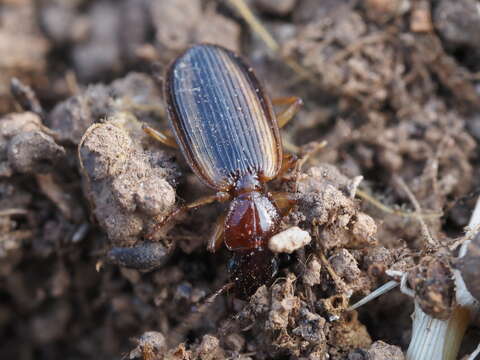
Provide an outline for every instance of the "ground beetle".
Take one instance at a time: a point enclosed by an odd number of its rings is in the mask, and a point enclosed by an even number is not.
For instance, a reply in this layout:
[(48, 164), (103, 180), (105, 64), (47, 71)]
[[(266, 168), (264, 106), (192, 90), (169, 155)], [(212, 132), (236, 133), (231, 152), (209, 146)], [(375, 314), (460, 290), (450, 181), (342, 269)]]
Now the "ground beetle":
[(277, 270), (275, 257), (267, 247), (269, 238), (277, 231), (284, 210), (292, 204), (287, 193), (268, 193), (264, 185), (292, 165), (291, 157), (284, 156), (279, 129), (295, 115), (303, 102), (297, 97), (280, 98), (272, 102), (276, 105), (288, 105), (284, 111), (275, 116), (272, 103), (249, 65), (236, 54), (222, 47), (208, 44), (199, 44), (189, 48), (174, 60), (167, 70), (164, 86), (164, 92), (173, 137), (150, 127), (143, 127), (148, 134), (167, 145), (179, 147), (191, 168), (206, 185), (214, 189), (217, 193), (177, 209), (166, 218), (169, 219), (181, 212), (217, 201), (231, 201), (228, 213), (220, 218), (208, 247), (210, 251), (215, 251), (224, 241), (228, 249), (234, 252), (228, 268), (238, 297), (247, 298), (262, 284), (270, 282)]

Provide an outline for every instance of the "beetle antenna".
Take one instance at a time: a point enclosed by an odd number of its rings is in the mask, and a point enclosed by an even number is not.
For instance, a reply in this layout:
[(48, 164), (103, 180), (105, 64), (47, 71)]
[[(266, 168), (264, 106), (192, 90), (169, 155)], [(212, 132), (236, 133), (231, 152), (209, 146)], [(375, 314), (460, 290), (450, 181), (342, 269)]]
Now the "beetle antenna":
[(229, 290), (234, 286), (234, 282), (229, 282), (221, 287), (221, 288), (209, 296), (199, 305), (175, 328), (173, 330), (169, 337), (169, 341), (172, 346), (176, 346), (178, 344), (183, 340), (190, 329), (194, 328), (201, 318), (202, 315), (206, 312), (216, 299), (220, 295)]

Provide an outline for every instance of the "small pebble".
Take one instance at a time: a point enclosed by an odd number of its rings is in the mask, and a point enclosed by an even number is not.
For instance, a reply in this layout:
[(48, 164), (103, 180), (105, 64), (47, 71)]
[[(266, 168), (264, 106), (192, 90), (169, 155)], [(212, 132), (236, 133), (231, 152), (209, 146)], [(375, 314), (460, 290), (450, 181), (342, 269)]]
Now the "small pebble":
[(269, 242), (269, 246), (270, 250), (276, 253), (292, 253), (310, 243), (311, 238), (309, 233), (295, 226), (288, 229), (280, 233), (275, 235), (271, 238)]

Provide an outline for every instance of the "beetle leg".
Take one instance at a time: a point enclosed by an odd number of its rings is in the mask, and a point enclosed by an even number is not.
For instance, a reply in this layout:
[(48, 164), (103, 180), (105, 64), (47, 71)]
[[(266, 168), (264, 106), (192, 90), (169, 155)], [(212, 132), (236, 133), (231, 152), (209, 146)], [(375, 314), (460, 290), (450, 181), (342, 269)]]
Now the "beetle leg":
[(278, 174), (278, 177), (282, 178), (283, 177), (289, 172), (296, 167), (296, 163), (297, 164), (299, 160), (297, 156), (289, 153), (283, 153), (282, 165)]
[(307, 149), (303, 152), (302, 156), (299, 159), (295, 164), (296, 170), (300, 171), (304, 164), (314, 155), (320, 150), (327, 146), (327, 141), (323, 141), (319, 142), (315, 142), (311, 144), (309, 144)]
[(284, 192), (275, 192), (271, 194), (273, 200), (280, 211), (282, 217), (287, 215), (292, 209), (293, 207), (297, 202), (297, 201), (296, 197), (294, 193)]
[(294, 162), (292, 166), (293, 171), (295, 176), (295, 182), (294, 193), (298, 192), (298, 181), (303, 165), (317, 152), (322, 149), (327, 145), (327, 141), (323, 141), (319, 143), (314, 143), (311, 147), (304, 152), (302, 156), (295, 161)]
[(221, 246), (223, 242), (224, 229), (225, 215), (223, 215), (218, 218), (215, 224), (214, 230), (208, 242), (207, 249), (208, 251), (213, 253), (217, 251)]
[(282, 165), (278, 174), (278, 178), (285, 180), (289, 180), (290, 176), (286, 176), (291, 174), (295, 177), (295, 185), (294, 192), (298, 192), (298, 180), (301, 170), (303, 166), (315, 153), (323, 148), (328, 144), (325, 140), (321, 142), (312, 144), (300, 157), (287, 153), (283, 153)]
[(282, 111), (276, 115), (277, 121), (279, 128), (283, 127), (297, 114), (303, 104), (302, 98), (297, 97), (294, 96), (290, 97), (283, 97), (277, 98), (272, 100), (273, 105), (287, 105), (287, 108)]
[(189, 210), (197, 208), (217, 201), (225, 201), (225, 196), (224, 192), (219, 194), (212, 195), (203, 197), (193, 202), (186, 205), (180, 207), (176, 209), (171, 212), (160, 221), (156, 223), (151, 231), (147, 233), (146, 238), (149, 240), (154, 240), (156, 233), (168, 222), (172, 219), (183, 213), (187, 212)]
[(167, 146), (174, 148), (178, 148), (178, 146), (174, 138), (167, 134), (167, 133), (156, 130), (153, 128), (147, 125), (143, 124), (142, 127), (143, 131), (151, 137), (156, 140)]

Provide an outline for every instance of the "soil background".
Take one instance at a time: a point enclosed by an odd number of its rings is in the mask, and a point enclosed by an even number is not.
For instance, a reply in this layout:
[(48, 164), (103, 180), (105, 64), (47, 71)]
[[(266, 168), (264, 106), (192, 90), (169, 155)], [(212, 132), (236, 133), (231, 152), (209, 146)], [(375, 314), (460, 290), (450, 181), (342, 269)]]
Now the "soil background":
[[(480, 136), (480, 6), (477, 0), (251, 0), (246, 3), (277, 42), (265, 42), (260, 29), (251, 26), (232, 1), (187, 0), (0, 0), (0, 358), (5, 359), (248, 359), (338, 359), (361, 360), (402, 359), (410, 341), (413, 300), (396, 289), (354, 312), (345, 308), (389, 280), (386, 269), (415, 273), (433, 257), (449, 268), (480, 190), (478, 143)], [(238, 52), (250, 63), (272, 97), (299, 95), (305, 103), (300, 113), (281, 131), (286, 151), (302, 156), (326, 140), (328, 145), (312, 153), (300, 172), (272, 182), (269, 189), (296, 192), (297, 206), (282, 220), (282, 230), (296, 225), (309, 232), (312, 242), (292, 255), (281, 254), (281, 271), (273, 285), (261, 287), (249, 301), (237, 300), (229, 291), (215, 298), (209, 297), (228, 282), (227, 264), (230, 254), (225, 248), (212, 255), (205, 246), (217, 218), (225, 211), (225, 205), (213, 204), (185, 214), (162, 227), (154, 241), (144, 238), (162, 218), (178, 205), (212, 193), (192, 173), (179, 152), (154, 142), (142, 130), (142, 123), (161, 130), (168, 127), (161, 88), (164, 69), (186, 46), (201, 42), (216, 43)], [(474, 323), (463, 341), (460, 356), (470, 353), (480, 338), (480, 330)], [(439, 318), (450, 312), (451, 293), (434, 312)], [(415, 210), (419, 213), (431, 236), (446, 252), (430, 245)], [(429, 296), (417, 299), (428, 309), (437, 308)]]

